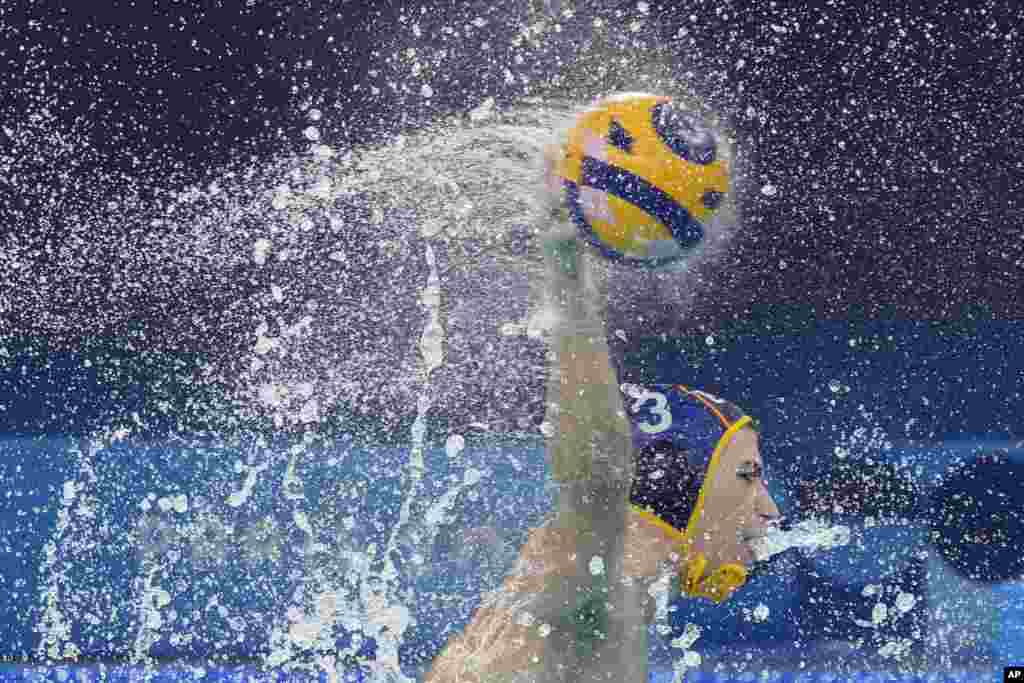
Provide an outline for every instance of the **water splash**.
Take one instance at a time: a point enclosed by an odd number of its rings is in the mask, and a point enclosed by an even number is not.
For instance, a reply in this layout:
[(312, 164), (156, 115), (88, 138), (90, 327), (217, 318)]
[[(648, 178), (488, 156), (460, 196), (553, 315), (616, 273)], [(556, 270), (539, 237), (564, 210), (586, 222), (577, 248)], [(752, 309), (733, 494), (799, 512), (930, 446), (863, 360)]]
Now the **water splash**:
[(792, 548), (799, 548), (807, 552), (826, 551), (850, 543), (851, 529), (843, 525), (830, 525), (820, 520), (810, 519), (801, 521), (789, 529), (770, 528), (764, 537), (757, 539), (755, 545), (755, 556), (758, 561), (765, 561), (774, 556)]
[[(519, 55), (549, 56), (558, 41), (587, 40), (579, 61), (592, 60), (597, 69), (566, 67), (573, 83), (557, 75), (529, 86), (558, 95), (526, 97), (509, 107), (487, 92), (465, 114), (385, 136), (358, 149), (332, 145), (327, 107), (303, 104), (305, 151), (212, 171), (209, 182), (183, 189), (162, 185), (159, 178), (125, 179), (118, 201), (100, 201), (106, 185), (81, 172), (70, 187), (87, 207), (58, 257), (29, 267), (29, 254), (44, 250), (31, 231), (0, 236), (6, 311), (16, 311), (48, 339), (78, 342), (83, 330), (116, 336), (130, 350), (159, 338), (168, 358), (140, 360), (143, 372), (163, 378), (153, 386), (155, 408), (136, 420), (142, 443), (149, 423), (163, 423), (181, 457), (164, 455), (168, 471), (187, 461), (207, 466), (131, 482), (147, 465), (103, 457), (130, 432), (113, 428), (71, 455), (78, 473), (61, 490), (57, 522), (40, 569), (37, 655), (52, 662), (77, 658), (84, 647), (75, 630), (94, 618), (90, 606), (125, 602), (110, 576), (73, 586), (72, 573), (103, 565), (85, 550), (108, 542), (137, 559), (124, 618), (131, 633), (123, 653), (134, 662), (149, 664), (157, 644), (227, 643), (246, 638), (263, 646), (265, 665), (338, 671), (360, 657), (362, 643), (376, 641), (375, 676), (380, 680), (409, 681), (399, 664), (398, 647), (416, 622), (409, 585), (461, 498), (490, 475), (464, 462), (465, 439), (451, 441), (453, 477), (437, 488), (425, 461), (437, 415), (452, 415), (451, 433), (537, 433), (547, 361), (543, 342), (550, 315), (531, 283), (542, 268), (539, 232), (550, 216), (551, 199), (541, 181), (543, 152), (583, 105), (621, 79), (633, 89), (683, 92), (672, 70), (638, 47), (642, 32), (630, 30), (617, 62), (600, 52), (615, 43), (614, 22), (592, 21), (574, 2), (516, 9), (525, 18), (508, 36), (510, 66)], [(347, 491), (329, 480), (327, 459), (349, 459), (356, 447), (342, 440), (368, 422), (403, 450), (398, 506), (392, 518), (372, 515), (373, 490)], [(88, 143), (45, 116), (37, 120), (40, 151), (60, 152), (52, 167), (81, 156)], [(250, 589), (274, 608), (258, 613), (253, 626), (230, 593), (243, 573), (254, 582), (273, 577)], [(397, 84), (392, 92), (429, 99), (441, 94), (437, 85), (408, 88), (396, 74), (409, 60), (395, 56), (379, 74)], [(412, 62), (440, 69), (443, 51), (423, 40)], [(670, 276), (647, 275), (634, 289), (679, 287)], [(496, 531), (480, 532), (497, 557), (508, 554)], [(217, 468), (217, 457), (237, 458), (254, 444), (229, 473)], [(508, 68), (504, 78), (526, 85), (526, 69)], [(175, 356), (188, 352), (202, 359), (184, 370)], [(103, 496), (125, 500), (121, 509), (95, 504)], [(366, 477), (381, 482), (393, 474), (382, 466)], [(40, 107), (59, 107), (56, 87)], [(229, 626), (223, 633), (207, 622), (221, 619)], [(118, 378), (116, 362), (103, 370)]]
[[(412, 443), (406, 478), (406, 485), (398, 520), (393, 528), (384, 553), (385, 568), (380, 578), (386, 588), (375, 601), (380, 604), (367, 604), (367, 614), (382, 627), (378, 630), (378, 652), (375, 665), (384, 676), (381, 680), (412, 681), (403, 674), (400, 666), (398, 648), (411, 621), (408, 607), (396, 599), (398, 571), (393, 558), (399, 535), (406, 531), (414, 502), (418, 500), (425, 470), (424, 451), (427, 414), (431, 407), (431, 394), (434, 389), (430, 383), (431, 373), (443, 364), (444, 329), (441, 323), (441, 292), (434, 249), (428, 244), (425, 250), (425, 259), (430, 269), (426, 284), (421, 292), (421, 301), (428, 314), (428, 320), (420, 339), (420, 353), (422, 360), (422, 392), (417, 403), (417, 413), (412, 428)], [(390, 614), (393, 618), (382, 620), (383, 614)]]
[(84, 449), (81, 443), (73, 442), (69, 450), (77, 465), (75, 477), (63, 482), (56, 525), (50, 538), (44, 547), (44, 558), (39, 567), (41, 615), (34, 629), (41, 637), (35, 654), (43, 661), (54, 662), (78, 659), (82, 652), (81, 647), (72, 637), (73, 619), (80, 614), (87, 619), (93, 616), (92, 608), (82, 609), (92, 602), (85, 591), (75, 586), (70, 579), (69, 570), (75, 555), (86, 555), (100, 543), (94, 526), (88, 522), (95, 519), (98, 494), (96, 467), (97, 454), (110, 443), (126, 437), (128, 430), (114, 430), (87, 440)]

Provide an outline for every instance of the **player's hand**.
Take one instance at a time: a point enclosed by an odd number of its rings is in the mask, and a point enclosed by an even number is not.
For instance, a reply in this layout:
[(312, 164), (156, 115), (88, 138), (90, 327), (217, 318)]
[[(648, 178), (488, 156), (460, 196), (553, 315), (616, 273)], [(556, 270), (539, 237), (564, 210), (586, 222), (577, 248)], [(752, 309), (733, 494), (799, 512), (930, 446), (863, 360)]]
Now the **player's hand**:
[(548, 302), (563, 328), (570, 327), (595, 331), (604, 327), (607, 304), (607, 284), (608, 274), (607, 263), (580, 237), (568, 214), (563, 211), (551, 213), (542, 238), (546, 264), (546, 287)]

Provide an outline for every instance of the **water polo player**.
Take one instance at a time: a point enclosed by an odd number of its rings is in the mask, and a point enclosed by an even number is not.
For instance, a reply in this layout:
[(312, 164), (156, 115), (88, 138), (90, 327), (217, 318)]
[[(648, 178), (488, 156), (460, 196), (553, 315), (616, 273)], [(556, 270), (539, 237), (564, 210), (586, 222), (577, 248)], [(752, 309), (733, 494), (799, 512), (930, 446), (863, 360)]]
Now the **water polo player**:
[(485, 596), (465, 631), (451, 640), (434, 664), (425, 681), (479, 681), (646, 680), (647, 652), (646, 627), (655, 614), (648, 590), (665, 571), (677, 573), (683, 594), (721, 604), (743, 585), (754, 558), (751, 544), (780, 514), (767, 489), (757, 433), (752, 419), (734, 404), (702, 391), (678, 385), (619, 386), (605, 335), (606, 272), (585, 247), (574, 255), (569, 247), (549, 263), (549, 293), (559, 318), (551, 341), (555, 359), (548, 390), (549, 418), (555, 425), (547, 444), (552, 476), (560, 483), (558, 506), (548, 523), (531, 531), (515, 565), (499, 589)]
[[(767, 489), (757, 432), (750, 417), (734, 404), (701, 391), (677, 385), (624, 386), (623, 402), (632, 421), (635, 463), (623, 547), (622, 575), (637, 583), (643, 593), (666, 566), (679, 574), (681, 591), (692, 597), (722, 603), (744, 584), (755, 557), (751, 545), (780, 515)], [(579, 540), (571, 527), (554, 520), (532, 532), (514, 569), (499, 591), (487, 596), (463, 635), (453, 641), (435, 664), (428, 680), (484, 680), (473, 673), (524, 672), (535, 668), (551, 633), (565, 619), (558, 613), (565, 598), (557, 577), (568, 577), (578, 570), (573, 554), (579, 551)], [(643, 622), (649, 621), (653, 613), (647, 608)]]
[[(607, 342), (608, 287), (618, 263), (657, 263), (649, 254), (626, 258), (579, 225), (580, 207), (568, 202), (577, 194), (561, 190), (588, 183), (586, 168), (605, 165), (625, 154), (640, 166), (603, 180), (632, 178), (649, 166), (676, 184), (719, 181), (713, 156), (700, 156), (701, 170), (661, 164), (664, 128), (672, 122), (680, 130), (669, 142), (678, 143), (695, 130), (688, 117), (673, 117), (665, 98), (644, 96), (608, 99), (586, 114), (568, 139), (545, 153), (545, 176), (552, 200), (552, 224), (545, 227), (545, 308), (552, 318), (547, 397), (547, 451), (551, 476), (560, 484), (552, 519), (530, 533), (514, 567), (499, 589), (485, 596), (467, 628), (435, 660), (425, 681), (530, 681), (647, 681), (647, 623), (654, 615), (648, 590), (663, 570), (678, 573), (684, 594), (721, 603), (743, 585), (754, 556), (750, 543), (779, 515), (765, 485), (757, 434), (749, 417), (728, 401), (682, 386), (621, 387)], [(598, 194), (610, 203), (601, 215), (614, 238), (617, 229), (640, 230), (629, 214), (616, 224), (608, 182), (587, 188), (584, 210)], [(649, 184), (636, 181), (623, 190), (627, 200)], [(643, 194), (659, 207), (668, 206), (667, 194)], [(658, 240), (641, 230), (634, 241)], [(661, 217), (680, 218), (681, 209)]]

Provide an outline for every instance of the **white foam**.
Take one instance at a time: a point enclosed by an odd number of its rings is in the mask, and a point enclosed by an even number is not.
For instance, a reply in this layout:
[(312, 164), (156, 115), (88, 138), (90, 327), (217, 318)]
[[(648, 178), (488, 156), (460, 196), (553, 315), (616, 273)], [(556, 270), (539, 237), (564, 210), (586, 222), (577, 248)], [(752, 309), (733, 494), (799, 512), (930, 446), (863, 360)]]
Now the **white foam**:
[(918, 600), (916, 596), (910, 593), (902, 592), (902, 591), (898, 593), (895, 603), (896, 608), (901, 614), (909, 612), (916, 605)]
[[(356, 261), (340, 244), (308, 250), (304, 240), (323, 218), (337, 234), (366, 227), (335, 210), (335, 200), (382, 196), (382, 206), (368, 207), (374, 240), (389, 227), (395, 206), (414, 208), (420, 230), (410, 229), (407, 234), (445, 243), (443, 265), (429, 244), (422, 253), (430, 272), (419, 298), (427, 317), (418, 345), (397, 359), (385, 343), (333, 354), (329, 347), (356, 326), (372, 326), (382, 296), (361, 308), (343, 303), (363, 296), (361, 276), (331, 282), (322, 299), (306, 291), (306, 282), (281, 281), (260, 292), (259, 303), (243, 309), (239, 320), (262, 320), (245, 358), (210, 363), (208, 376), (239, 388), (230, 398), (244, 404), (244, 418), (268, 417), (267, 426), (309, 426), (340, 403), (355, 405), (370, 391), (391, 392), (376, 398), (401, 398), (415, 414), (400, 519), (391, 541), (426, 519), (425, 537), (448, 517), (459, 492), (479, 484), (485, 473), (470, 467), (457, 484), (424, 505), (424, 447), (436, 391), (454, 397), (469, 384), (433, 386), (430, 377), (446, 364), (446, 322), (441, 309), (441, 267), (451, 267), (450, 256), (463, 239), (495, 243), (513, 226), (531, 220), (547, 208), (538, 198), (537, 175), (541, 147), (575, 108), (535, 101), (518, 113), (498, 112), (493, 98), (487, 98), (468, 115), (477, 128), (438, 127), (354, 154), (319, 143), (329, 134), (320, 109), (309, 109), (299, 131), (310, 144), (301, 165), (286, 162), (241, 185), (229, 177), (174, 195), (160, 220), (173, 227), (188, 227), (182, 242), (159, 243), (162, 257), (181, 256), (180, 276), (188, 279), (180, 291), (213, 281), (205, 270), (258, 272), (269, 263), (301, 270), (307, 262), (341, 271)], [(349, 577), (363, 592), (358, 599), (336, 594), (335, 609), (275, 626), (269, 636), (270, 664), (300, 656), (298, 645), (328, 637), (333, 622), (378, 639), (378, 673), (407, 681), (398, 666), (397, 647), (413, 619), (394, 580), (394, 565), (376, 575), (383, 553), (372, 547), (364, 553), (351, 552)], [(91, 508), (87, 499), (96, 486), (89, 455), (82, 455), (78, 477), (61, 486), (58, 522), (41, 569), (41, 654), (74, 659), (76, 648), (71, 640), (73, 612), (66, 617), (61, 604), (73, 606), (64, 591), (74, 591), (60, 563), (68, 556), (75, 517)], [(131, 600), (140, 617), (133, 655), (145, 659), (158, 629), (166, 627), (171, 593), (159, 584), (160, 574), (144, 567)], [(307, 513), (300, 468), (302, 452), (291, 452), (281, 494), (291, 505), (291, 522), (311, 540), (321, 524)], [(200, 508), (198, 491), (145, 497), (139, 504), (145, 511), (185, 514)], [(237, 469), (244, 478), (224, 499), (219, 488), (215, 497), (235, 509), (251, 503), (265, 464)], [(549, 309), (535, 309), (518, 331), (538, 338), (553, 324)], [(524, 23), (521, 37), (532, 43), (556, 38), (556, 24)], [(329, 307), (335, 315), (324, 323), (301, 307)], [(466, 447), (461, 435), (451, 435), (449, 455), (456, 458)], [(233, 418), (220, 403), (199, 407), (218, 417)], [(535, 262), (511, 259), (515, 272), (537, 267)], [(305, 595), (318, 595), (317, 579), (306, 576)], [(130, 430), (123, 427), (107, 436), (108, 443), (128, 437)], [(365, 592), (371, 581), (383, 582), (379, 595)], [(418, 82), (395, 84), (415, 96)], [(350, 531), (358, 525), (350, 515), (342, 525)], [(428, 99), (436, 94), (428, 84), (419, 92)], [(130, 252), (144, 254), (148, 244), (137, 243)], [(509, 82), (527, 79), (506, 69)], [(389, 295), (388, 283), (377, 283), (379, 294)], [(471, 296), (455, 291), (447, 301)], [(217, 209), (202, 203), (217, 196)], [(475, 382), (453, 374), (452, 382)], [(231, 376), (235, 367), (245, 368), (240, 377)], [(390, 75), (375, 82), (384, 87)], [(486, 417), (475, 423), (487, 429)], [(112, 295), (111, 302), (130, 299)], [(507, 381), (520, 381), (511, 371)]]
[(254, 263), (261, 266), (265, 264), (269, 253), (272, 247), (271, 241), (265, 238), (261, 238), (256, 240), (253, 246), (253, 251), (252, 256)]
[(450, 459), (454, 460), (458, 458), (465, 447), (465, 438), (460, 434), (450, 434), (446, 441), (445, 448), (447, 454)]
[(777, 554), (792, 548), (799, 548), (809, 551), (818, 551), (827, 550), (848, 544), (850, 540), (850, 528), (842, 525), (829, 525), (820, 520), (810, 519), (801, 522), (788, 530), (770, 529), (765, 537), (759, 539), (754, 543), (755, 555), (758, 561), (764, 561)]
[(64, 483), (62, 489), (62, 497), (61, 504), (65, 506), (70, 506), (74, 501), (77, 494), (77, 486), (75, 480), (69, 480)]
[(267, 462), (263, 464), (253, 467), (242, 465), (242, 470), (246, 471), (246, 477), (242, 485), (241, 489), (232, 493), (228, 498), (226, 502), (230, 507), (237, 508), (241, 506), (248, 501), (257, 482), (259, 473), (265, 470), (270, 466)]

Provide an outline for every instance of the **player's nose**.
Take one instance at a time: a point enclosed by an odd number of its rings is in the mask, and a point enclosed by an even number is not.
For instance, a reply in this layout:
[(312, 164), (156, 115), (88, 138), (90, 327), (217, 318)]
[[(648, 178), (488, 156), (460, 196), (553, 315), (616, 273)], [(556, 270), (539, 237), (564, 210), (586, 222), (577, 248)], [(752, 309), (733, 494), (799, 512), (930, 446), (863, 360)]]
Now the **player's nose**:
[(781, 517), (781, 513), (779, 508), (767, 488), (763, 487), (761, 495), (759, 496), (756, 511), (761, 520), (766, 526), (777, 523)]

